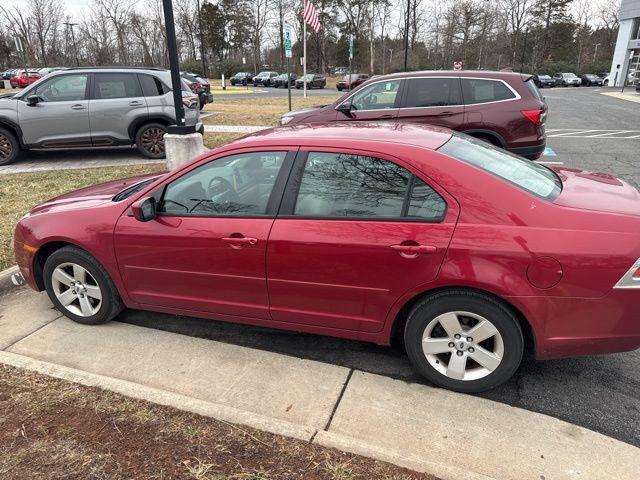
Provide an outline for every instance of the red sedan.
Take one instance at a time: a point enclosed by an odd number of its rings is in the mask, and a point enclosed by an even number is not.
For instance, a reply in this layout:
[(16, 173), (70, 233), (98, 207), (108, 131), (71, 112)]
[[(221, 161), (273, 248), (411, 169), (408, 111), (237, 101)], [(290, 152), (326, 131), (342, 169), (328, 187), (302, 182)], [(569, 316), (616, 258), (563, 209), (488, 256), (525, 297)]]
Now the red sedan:
[(30, 71), (28, 73), (24, 70), (19, 70), (15, 75), (11, 77), (10, 82), (12, 88), (25, 88), (30, 85), (42, 78), (38, 73)]
[(109, 321), (126, 307), (288, 329), (386, 344), (400, 335), (415, 369), (438, 385), (470, 393), (491, 388), (513, 376), (527, 348), (543, 359), (632, 350), (640, 347), (640, 323), (637, 306), (640, 295), (640, 195), (633, 187), (609, 175), (566, 168), (546, 168), (464, 135), (435, 127), (351, 123), (283, 128), (258, 133), (215, 150), (172, 172), (106, 183), (63, 195), (36, 207), (17, 224), (14, 251), (23, 276), (34, 290), (46, 290), (58, 310), (79, 323), (94, 324)]

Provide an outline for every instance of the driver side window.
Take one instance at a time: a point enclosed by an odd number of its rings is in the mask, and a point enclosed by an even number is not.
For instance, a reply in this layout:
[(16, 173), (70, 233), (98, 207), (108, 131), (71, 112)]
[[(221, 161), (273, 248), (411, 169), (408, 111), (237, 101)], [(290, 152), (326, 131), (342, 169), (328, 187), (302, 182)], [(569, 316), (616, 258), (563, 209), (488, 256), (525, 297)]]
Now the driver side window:
[(31, 94), (40, 96), (44, 102), (75, 101), (80, 101), (86, 99), (86, 91), (88, 75), (84, 74), (66, 75), (55, 77), (50, 80), (39, 85), (33, 90)]
[(370, 85), (360, 90), (351, 97), (350, 101), (355, 110), (362, 111), (380, 109), (388, 109), (395, 108), (396, 100), (400, 85), (400, 80), (389, 80), (391, 81), (378, 82)]
[(239, 154), (217, 159), (193, 170), (167, 185), (158, 209), (158, 213), (175, 216), (233, 216), (238, 217), (267, 215), (268, 202), (279, 172), (287, 154), (285, 151), (275, 152), (252, 152)]

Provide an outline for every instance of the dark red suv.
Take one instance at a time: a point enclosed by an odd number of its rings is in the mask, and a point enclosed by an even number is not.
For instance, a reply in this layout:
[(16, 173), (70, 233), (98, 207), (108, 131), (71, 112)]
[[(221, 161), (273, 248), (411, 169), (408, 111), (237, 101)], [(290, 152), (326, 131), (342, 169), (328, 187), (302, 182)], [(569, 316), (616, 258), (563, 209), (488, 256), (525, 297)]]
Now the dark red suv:
[(343, 77), (343, 79), (337, 82), (336, 87), (338, 91), (347, 90), (352, 90), (366, 81), (370, 78), (368, 74), (362, 74), (356, 73), (354, 74), (348, 74)]
[(466, 133), (530, 159), (538, 159), (545, 150), (546, 138), (544, 125), (546, 119), (547, 107), (533, 80), (533, 76), (509, 72), (463, 71), (427, 71), (387, 75), (370, 79), (332, 104), (320, 107), (287, 113), (280, 120), (281, 125), (343, 121), (387, 121), (437, 125)]

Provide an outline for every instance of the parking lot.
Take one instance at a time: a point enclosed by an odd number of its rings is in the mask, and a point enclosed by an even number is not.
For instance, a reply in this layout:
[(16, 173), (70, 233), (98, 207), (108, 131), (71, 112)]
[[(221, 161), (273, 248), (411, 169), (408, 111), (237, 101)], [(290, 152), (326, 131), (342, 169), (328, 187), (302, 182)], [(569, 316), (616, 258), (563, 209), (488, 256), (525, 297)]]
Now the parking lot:
[[(505, 385), (484, 395), (488, 398), (515, 406), (547, 414), (597, 431), (640, 447), (640, 432), (629, 426), (640, 424), (640, 350), (632, 353), (543, 362), (525, 360), (517, 375)], [(603, 88), (556, 88), (542, 90), (549, 107), (547, 129), (549, 150), (542, 160), (549, 163), (612, 173), (640, 188), (640, 169), (636, 166), (640, 143), (640, 126), (637, 103), (602, 95)], [(413, 371), (401, 347), (384, 348), (357, 342), (208, 321), (134, 311), (128, 311), (119, 316), (119, 321), (265, 350), (274, 351), (292, 356), (316, 360), (414, 382), (424, 382)], [(26, 155), (18, 165), (36, 168), (45, 161), (72, 168), (105, 162), (144, 163), (144, 159), (128, 148), (114, 152), (34, 153)], [(262, 89), (245, 95), (259, 103), (261, 98), (278, 97), (285, 103), (286, 89)], [(311, 96), (340, 95), (334, 90), (311, 90)], [(302, 96), (302, 91), (293, 91), (296, 98)]]

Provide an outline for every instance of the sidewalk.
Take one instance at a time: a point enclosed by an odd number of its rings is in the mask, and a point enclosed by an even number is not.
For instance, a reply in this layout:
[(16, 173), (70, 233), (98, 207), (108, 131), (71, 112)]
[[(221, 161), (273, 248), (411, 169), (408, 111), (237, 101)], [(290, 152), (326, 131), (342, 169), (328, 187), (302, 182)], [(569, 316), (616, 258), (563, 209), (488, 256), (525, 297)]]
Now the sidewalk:
[(629, 101), (633, 102), (640, 103), (640, 93), (636, 93), (634, 86), (625, 88), (624, 93), (618, 92), (601, 92), (602, 95), (610, 96), (611, 97)]
[(0, 298), (0, 362), (37, 371), (80, 383), (97, 386), (135, 397), (376, 458), (447, 479), (629, 479), (636, 479), (640, 468), (640, 449), (583, 428), (556, 419), (476, 397), (404, 382), (329, 364), (115, 322), (95, 327), (82, 326), (66, 319), (53, 309), (46, 295), (19, 288)]

